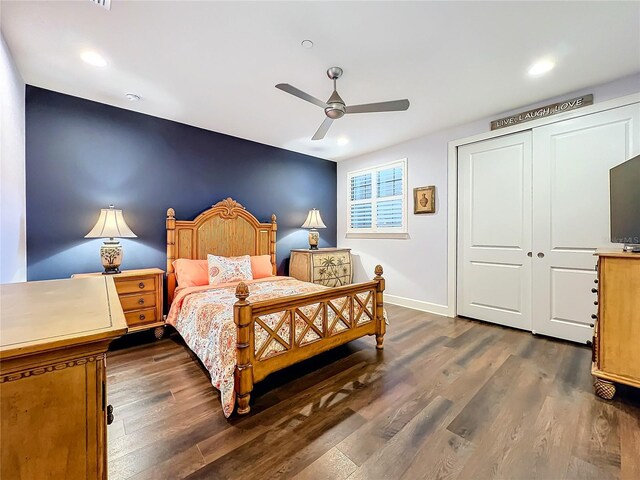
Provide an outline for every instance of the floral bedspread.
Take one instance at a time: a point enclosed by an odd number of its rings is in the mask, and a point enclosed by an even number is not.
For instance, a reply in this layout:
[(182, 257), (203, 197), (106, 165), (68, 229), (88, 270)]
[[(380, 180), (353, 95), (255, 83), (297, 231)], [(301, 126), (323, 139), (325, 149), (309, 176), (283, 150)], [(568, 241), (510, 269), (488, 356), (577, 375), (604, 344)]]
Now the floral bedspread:
[[(229, 417), (233, 411), (235, 404), (234, 373), (236, 362), (236, 328), (233, 317), (233, 305), (237, 300), (235, 296), (235, 284), (227, 284), (220, 286), (193, 287), (185, 289), (177, 294), (172, 304), (167, 322), (174, 326), (189, 347), (199, 358), (211, 375), (211, 382), (220, 392), (224, 416)], [(250, 291), (249, 302), (256, 302), (273, 298), (314, 292), (327, 289), (323, 286), (299, 281), (289, 277), (274, 277), (259, 281), (247, 282)]]

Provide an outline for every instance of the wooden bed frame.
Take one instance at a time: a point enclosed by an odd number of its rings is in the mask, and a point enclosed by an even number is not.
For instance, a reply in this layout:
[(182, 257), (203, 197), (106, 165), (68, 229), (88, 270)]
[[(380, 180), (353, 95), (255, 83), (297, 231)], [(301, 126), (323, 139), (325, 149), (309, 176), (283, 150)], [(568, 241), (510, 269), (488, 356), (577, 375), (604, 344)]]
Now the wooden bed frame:
[[(376, 335), (376, 349), (382, 349), (386, 327), (383, 310), (383, 293), (385, 286), (382, 266), (375, 267), (375, 277), (372, 281), (328, 289), (313, 293), (284, 297), (252, 303), (248, 300), (250, 288), (242, 281), (236, 288), (237, 301), (234, 305), (234, 319), (237, 331), (237, 356), (235, 372), (235, 385), (238, 415), (247, 414), (250, 410), (249, 402), (254, 383), (263, 379), (269, 374), (365, 335)], [(171, 305), (176, 287), (176, 279), (172, 263), (177, 258), (206, 259), (208, 253), (226, 256), (270, 254), (274, 275), (276, 271), (276, 216), (272, 214), (271, 223), (261, 223), (241, 205), (232, 199), (227, 198), (200, 214), (192, 221), (176, 221), (174, 209), (168, 208), (166, 221), (167, 237), (167, 256), (168, 298)], [(268, 337), (262, 344), (256, 345), (254, 331), (257, 325), (267, 331)], [(273, 330), (262, 321), (263, 316), (281, 314), (278, 323)], [(279, 353), (267, 357), (265, 353), (269, 344), (278, 345)], [(306, 316), (301, 308), (314, 305), (314, 314)], [(311, 340), (305, 339), (309, 333), (317, 337)], [(304, 322), (303, 329), (297, 327)]]

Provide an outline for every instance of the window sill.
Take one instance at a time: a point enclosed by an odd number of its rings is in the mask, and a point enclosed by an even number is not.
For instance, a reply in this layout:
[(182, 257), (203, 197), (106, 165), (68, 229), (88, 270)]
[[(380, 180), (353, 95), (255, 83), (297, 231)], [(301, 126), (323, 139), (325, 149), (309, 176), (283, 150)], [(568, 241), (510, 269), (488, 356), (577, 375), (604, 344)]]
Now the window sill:
[(357, 233), (346, 233), (345, 238), (362, 239), (409, 239), (409, 233), (393, 233), (371, 232), (363, 232)]

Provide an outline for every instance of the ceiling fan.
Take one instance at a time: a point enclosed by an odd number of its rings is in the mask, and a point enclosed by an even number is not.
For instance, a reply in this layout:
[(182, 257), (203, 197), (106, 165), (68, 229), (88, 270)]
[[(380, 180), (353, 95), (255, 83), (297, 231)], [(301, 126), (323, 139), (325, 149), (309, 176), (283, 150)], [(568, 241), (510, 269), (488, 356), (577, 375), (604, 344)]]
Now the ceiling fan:
[(332, 67), (327, 70), (328, 77), (333, 80), (334, 88), (333, 93), (326, 102), (324, 102), (288, 84), (283, 83), (276, 85), (276, 88), (323, 108), (327, 117), (320, 126), (312, 138), (312, 140), (320, 140), (324, 138), (333, 121), (340, 118), (346, 114), (398, 111), (404, 111), (408, 109), (410, 104), (407, 99), (375, 103), (347, 106), (336, 90), (336, 81), (343, 75), (343, 70), (339, 67)]

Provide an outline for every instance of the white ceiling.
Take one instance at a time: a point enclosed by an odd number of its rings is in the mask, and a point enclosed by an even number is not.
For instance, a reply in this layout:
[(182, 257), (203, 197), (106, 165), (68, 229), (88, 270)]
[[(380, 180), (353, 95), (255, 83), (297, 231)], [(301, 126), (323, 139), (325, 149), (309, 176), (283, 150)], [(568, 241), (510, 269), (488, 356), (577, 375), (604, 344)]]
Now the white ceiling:
[[(25, 83), (335, 161), (382, 148), (392, 144), (640, 71), (640, 2), (196, 2), (176, 1), (154, 2), (113, 0), (110, 12), (86, 0), (72, 1), (1, 1), (1, 27)], [(349, 115), (335, 122), (324, 141), (309, 140), (325, 117), (321, 109), (274, 88), (276, 83), (289, 83), (325, 101), (331, 93), (331, 84), (324, 71), (335, 64), (345, 70), (337, 88), (348, 105), (406, 98), (412, 102), (408, 112)], [(527, 76), (528, 65), (542, 57), (552, 57), (558, 65), (551, 73), (535, 79)], [(109, 61), (105, 68), (92, 67), (80, 61), (80, 52), (89, 49), (98, 51)], [(137, 104), (127, 101), (123, 95), (129, 91), (143, 97)], [(316, 45), (308, 51), (299, 45), (303, 39), (311, 39)], [(346, 137), (350, 142), (340, 146), (338, 138)]]

